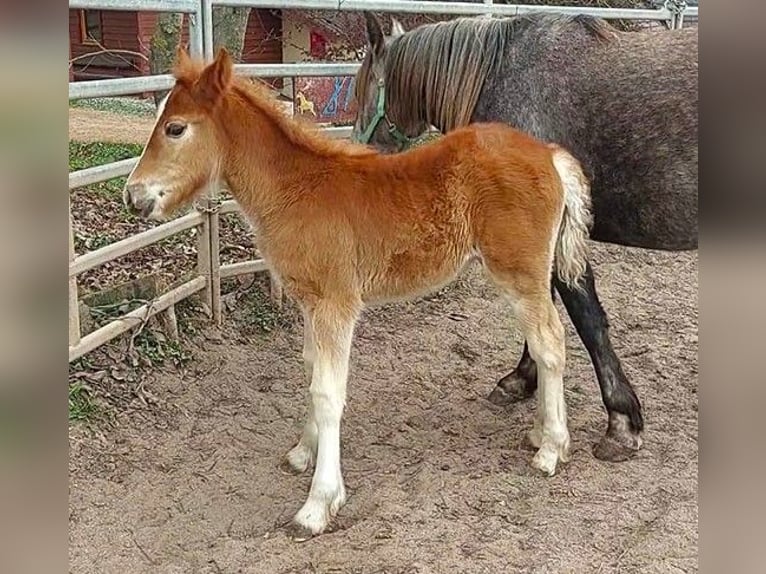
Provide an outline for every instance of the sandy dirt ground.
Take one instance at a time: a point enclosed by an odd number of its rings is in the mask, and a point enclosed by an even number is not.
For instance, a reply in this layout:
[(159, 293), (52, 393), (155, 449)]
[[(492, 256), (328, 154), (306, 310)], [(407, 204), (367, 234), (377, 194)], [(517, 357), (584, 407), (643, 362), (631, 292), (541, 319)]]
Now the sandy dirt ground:
[(98, 110), (94, 110), (83, 108), (69, 107), (69, 140), (82, 142), (95, 141), (115, 143), (128, 143), (143, 144), (147, 141), (155, 122), (153, 117), (141, 117), (133, 116), (127, 117), (121, 114)]
[(257, 337), (245, 337), (230, 318), (222, 336), (213, 336), (185, 375), (158, 371), (143, 386), (153, 400), (145, 408), (119, 413), (108, 427), (73, 426), (70, 432), (70, 573), (502, 573), (668, 573), (697, 571), (698, 304), (697, 253), (676, 254), (595, 246), (594, 260), (602, 299), (609, 313), (617, 351), (644, 404), (647, 427), (642, 451), (632, 461), (616, 464), (597, 461), (590, 451), (606, 424), (593, 371), (570, 323), (566, 391), (574, 454), (552, 479), (538, 475), (529, 465), (533, 453), (525, 449), (524, 435), (532, 422), (533, 400), (502, 409), (484, 399), (498, 377), (518, 359), (521, 342), (506, 304), (475, 270), (446, 293), (410, 304), (368, 311), (358, 329), (353, 352), (348, 402), (342, 434), (342, 456), (349, 497), (331, 532), (304, 543), (292, 542), (281, 529), (307, 496), (311, 476), (285, 476), (277, 466), (297, 439), (305, 411), (300, 322)]

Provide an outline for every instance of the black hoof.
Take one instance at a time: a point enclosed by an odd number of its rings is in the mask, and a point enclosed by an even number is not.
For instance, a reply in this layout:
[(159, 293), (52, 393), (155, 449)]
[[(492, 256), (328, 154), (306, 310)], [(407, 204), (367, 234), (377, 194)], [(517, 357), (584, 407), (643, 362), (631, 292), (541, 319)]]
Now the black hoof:
[(638, 452), (638, 448), (627, 446), (608, 436), (604, 436), (598, 444), (594, 445), (593, 450), (593, 454), (597, 459), (608, 462), (623, 462), (629, 460)]
[(611, 462), (622, 462), (630, 459), (638, 452), (641, 447), (642, 441), (639, 433), (632, 430), (627, 416), (616, 413), (611, 413), (609, 427), (604, 437), (594, 446), (593, 451), (594, 456), (600, 460)]
[(524, 400), (528, 398), (534, 394), (534, 387), (531, 388), (527, 381), (514, 371), (499, 380), (496, 386), (487, 397), (488, 401), (498, 406), (504, 406)]

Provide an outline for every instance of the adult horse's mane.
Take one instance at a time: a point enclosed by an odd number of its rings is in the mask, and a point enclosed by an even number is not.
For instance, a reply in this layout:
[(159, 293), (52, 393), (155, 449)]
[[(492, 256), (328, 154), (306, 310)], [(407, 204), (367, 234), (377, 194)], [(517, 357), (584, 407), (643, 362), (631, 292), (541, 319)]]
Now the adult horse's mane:
[[(616, 37), (616, 30), (603, 20), (583, 15), (574, 15), (532, 13), (509, 18), (461, 18), (422, 26), (392, 39), (386, 47), (385, 78), (386, 91), (391, 95), (387, 102), (389, 114), (406, 125), (410, 118), (425, 118), (428, 123), (445, 132), (469, 123), (485, 81), (502, 62), (507, 46), (515, 36), (528, 30), (536, 30), (548, 36), (580, 30), (595, 39), (608, 41)], [(366, 101), (363, 92), (369, 85), (370, 62), (367, 58), (359, 73), (357, 81), (358, 101)]]

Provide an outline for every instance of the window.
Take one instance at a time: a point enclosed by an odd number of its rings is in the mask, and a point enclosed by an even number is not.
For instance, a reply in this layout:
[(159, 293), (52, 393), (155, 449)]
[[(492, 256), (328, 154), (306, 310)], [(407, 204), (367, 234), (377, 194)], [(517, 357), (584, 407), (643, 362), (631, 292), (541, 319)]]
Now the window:
[(102, 42), (103, 38), (101, 11), (97, 10), (80, 10), (80, 20), (81, 38), (83, 43), (89, 43), (93, 44)]

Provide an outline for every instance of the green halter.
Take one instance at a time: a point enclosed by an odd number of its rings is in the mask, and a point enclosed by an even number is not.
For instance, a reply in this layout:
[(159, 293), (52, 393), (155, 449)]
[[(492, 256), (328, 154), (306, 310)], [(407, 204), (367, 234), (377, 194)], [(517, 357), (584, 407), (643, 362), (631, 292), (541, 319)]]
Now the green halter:
[(408, 147), (412, 140), (407, 135), (403, 134), (393, 122), (388, 117), (385, 110), (385, 90), (384, 81), (382, 78), (378, 80), (378, 91), (377, 96), (376, 111), (367, 127), (361, 135), (356, 139), (358, 142), (366, 144), (370, 142), (373, 134), (382, 120), (385, 120), (388, 126), (388, 131), (391, 137), (399, 144), (403, 147)]

